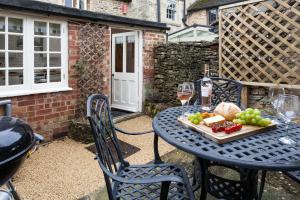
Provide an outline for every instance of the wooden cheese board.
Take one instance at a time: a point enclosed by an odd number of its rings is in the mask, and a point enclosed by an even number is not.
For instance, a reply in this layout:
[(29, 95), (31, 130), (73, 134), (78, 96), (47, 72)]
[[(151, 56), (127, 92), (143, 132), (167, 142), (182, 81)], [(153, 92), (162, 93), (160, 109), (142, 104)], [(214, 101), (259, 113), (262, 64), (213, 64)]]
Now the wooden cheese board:
[(196, 125), (192, 123), (185, 117), (179, 117), (178, 120), (180, 122), (187, 127), (192, 129), (200, 133), (205, 137), (217, 143), (218, 144), (223, 144), (229, 142), (249, 136), (257, 134), (262, 133), (267, 130), (275, 129), (277, 125), (273, 123), (266, 127), (262, 127), (247, 125), (243, 125), (242, 129), (240, 131), (234, 132), (230, 134), (226, 134), (225, 132), (220, 132), (216, 133), (212, 132), (211, 128), (201, 123), (198, 125)]

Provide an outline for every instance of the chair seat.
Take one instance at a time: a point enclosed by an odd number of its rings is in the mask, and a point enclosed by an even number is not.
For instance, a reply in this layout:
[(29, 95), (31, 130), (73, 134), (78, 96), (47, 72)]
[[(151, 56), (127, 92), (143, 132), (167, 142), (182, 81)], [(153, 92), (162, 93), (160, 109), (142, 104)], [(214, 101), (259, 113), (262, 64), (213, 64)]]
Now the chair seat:
[(284, 173), (295, 181), (300, 184), (300, 170), (296, 171), (290, 171), (284, 172)]
[[(179, 183), (175, 182), (171, 182), (169, 189), (168, 195), (168, 199), (177, 200), (187, 200), (194, 199), (194, 195), (190, 186), (188, 178), (184, 170), (180, 167), (175, 165), (165, 164), (158, 164), (152, 165), (130, 166), (125, 168), (119, 172), (119, 176), (128, 179), (138, 179), (153, 178), (161, 176), (178, 176), (182, 178), (186, 184)], [(143, 184), (134, 184), (120, 183), (116, 183), (114, 189), (117, 199), (119, 198), (123, 200), (129, 200), (159, 199), (161, 191), (161, 183)]]

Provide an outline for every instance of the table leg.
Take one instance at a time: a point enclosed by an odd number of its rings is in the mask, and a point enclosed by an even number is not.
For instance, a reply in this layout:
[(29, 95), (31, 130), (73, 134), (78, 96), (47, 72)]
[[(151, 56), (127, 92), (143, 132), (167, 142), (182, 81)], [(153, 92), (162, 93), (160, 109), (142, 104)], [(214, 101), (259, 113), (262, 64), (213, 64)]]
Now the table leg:
[(192, 187), (194, 192), (198, 190), (201, 186), (201, 166), (198, 160), (197, 159), (199, 158), (196, 158), (193, 162), (193, 172), (192, 183)]
[[(196, 161), (200, 166), (196, 166), (195, 170), (199, 170), (194, 172), (199, 176), (194, 175), (194, 179), (199, 183), (194, 184), (195, 187), (200, 185), (201, 191), (200, 200), (206, 200), (208, 193), (217, 198), (224, 199), (235, 199), (252, 200), (258, 196), (257, 190), (258, 182), (258, 171), (254, 170), (236, 167), (223, 165), (213, 162), (199, 158), (197, 158)], [(213, 166), (218, 166), (227, 168), (235, 171), (240, 174), (240, 180), (232, 180), (224, 178), (212, 173), (208, 168)]]
[(243, 168), (239, 168), (240, 174), (240, 178), (241, 188), (243, 188), (243, 192), (241, 194), (242, 199), (245, 200), (252, 200), (256, 198), (257, 196), (258, 177), (258, 171), (256, 170), (252, 170)]
[(200, 177), (201, 175), (201, 191), (200, 200), (206, 200), (207, 198), (207, 172), (208, 168), (207, 161), (203, 160), (204, 159), (197, 158), (197, 159), (200, 164), (200, 168), (201, 172)]
[(263, 170), (262, 171), (261, 180), (259, 194), (257, 200), (261, 200), (262, 198), (263, 193), (265, 184), (266, 175), (267, 171)]

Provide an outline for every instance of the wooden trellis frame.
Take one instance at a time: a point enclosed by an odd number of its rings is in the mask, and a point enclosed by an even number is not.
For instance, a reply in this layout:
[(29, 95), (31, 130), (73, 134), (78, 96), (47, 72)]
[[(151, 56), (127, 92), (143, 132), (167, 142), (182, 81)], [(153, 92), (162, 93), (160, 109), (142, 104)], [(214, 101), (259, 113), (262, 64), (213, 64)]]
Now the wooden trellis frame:
[(264, 86), (281, 85), (285, 87), (300, 89), (300, 0), (251, 0), (244, 2), (220, 7), (219, 12), (219, 69), (220, 76), (230, 78), (241, 81), (246, 85)]

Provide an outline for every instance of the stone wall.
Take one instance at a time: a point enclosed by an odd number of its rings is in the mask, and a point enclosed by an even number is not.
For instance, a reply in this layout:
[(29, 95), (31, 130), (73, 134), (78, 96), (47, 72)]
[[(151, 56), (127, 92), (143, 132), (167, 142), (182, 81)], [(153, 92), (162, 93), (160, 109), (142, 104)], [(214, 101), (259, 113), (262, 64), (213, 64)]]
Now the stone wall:
[[(157, 20), (156, 9), (156, 0), (133, 0), (129, 3), (121, 2), (123, 1), (113, 0), (94, 0), (90, 2), (90, 10), (92, 11), (110, 14), (113, 15), (122, 16), (132, 18), (140, 19), (144, 20), (155, 21)], [(127, 5), (128, 9), (126, 13), (123, 13), (121, 7), (123, 5)]]
[[(169, 43), (158, 46), (155, 50), (155, 58), (154, 81), (153, 83), (148, 85), (146, 92), (146, 103), (144, 109), (145, 112), (151, 115), (155, 114), (161, 110), (170, 106), (181, 105), (176, 95), (177, 85), (185, 81), (194, 81), (200, 79), (203, 75), (203, 68), (205, 63), (210, 64), (210, 76), (218, 76), (218, 43), (201, 43)], [(252, 107), (266, 110), (270, 109), (270, 103), (268, 97), (268, 87), (262, 87), (248, 86), (248, 107)], [(300, 96), (300, 90), (285, 90), (290, 94), (295, 94)]]
[[(120, 16), (138, 19), (150, 21), (157, 21), (157, 0), (133, 0), (129, 2), (118, 0), (87, 0), (87, 9), (96, 12), (104, 13), (112, 15)], [(185, 27), (182, 21), (183, 16), (184, 2), (183, 0), (176, 0), (176, 11), (175, 16), (176, 14), (175, 20), (168, 19), (166, 16), (166, 12), (167, 8), (166, 0), (161, 0), (160, 8), (161, 12), (161, 23), (167, 23), (170, 28), (169, 33), (173, 32)], [(40, 1), (61, 5), (64, 5), (65, 0), (37, 0)], [(192, 3), (196, 0), (186, 0), (186, 10)], [(122, 12), (122, 5), (127, 6), (127, 12)], [(75, 0), (75, 4), (78, 5), (79, 0)]]
[(204, 66), (206, 63), (210, 65), (210, 76), (216, 76), (218, 71), (218, 52), (217, 43), (210, 43), (204, 42), (202, 43), (169, 43), (158, 46), (155, 51), (155, 60), (156, 58), (155, 68), (154, 83), (147, 96), (149, 101), (152, 101), (162, 103), (166, 103), (170, 105), (176, 105), (180, 104), (176, 96), (176, 92), (178, 84), (183, 82), (190, 81), (195, 81), (199, 79), (203, 76)]
[(189, 13), (187, 17), (187, 24), (191, 26), (195, 24), (202, 25), (208, 25), (208, 20), (207, 11), (205, 10), (200, 10), (200, 11)]
[[(266, 110), (270, 108), (271, 105), (268, 97), (269, 87), (258, 87), (248, 86), (248, 107), (252, 107)], [(285, 91), (287, 94), (291, 94), (295, 95), (300, 96), (300, 90), (292, 89), (294, 90), (289, 89), (285, 89)]]

